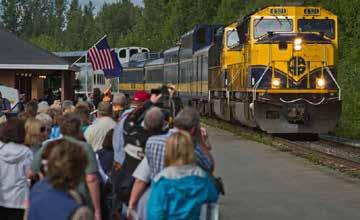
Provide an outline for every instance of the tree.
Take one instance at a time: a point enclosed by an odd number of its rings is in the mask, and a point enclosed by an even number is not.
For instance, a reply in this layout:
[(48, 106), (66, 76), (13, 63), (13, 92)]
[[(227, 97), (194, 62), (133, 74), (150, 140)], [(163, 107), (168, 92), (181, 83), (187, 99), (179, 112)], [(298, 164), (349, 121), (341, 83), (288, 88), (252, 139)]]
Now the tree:
[(19, 0), (2, 0), (1, 3), (3, 13), (1, 17), (4, 27), (9, 31), (13, 33), (19, 33), (20, 29), (20, 21), (21, 23), (20, 16), (20, 4)]
[(72, 0), (71, 5), (70, 3), (70, 8), (67, 14), (67, 24), (66, 29), (64, 33), (64, 42), (65, 48), (63, 49), (75, 50), (79, 50), (84, 49), (83, 46), (82, 41), (83, 33), (82, 10), (79, 4), (78, 0)]
[(55, 10), (54, 16), (55, 14), (53, 23), (54, 25), (54, 30), (55, 34), (61, 33), (63, 30), (65, 26), (65, 14), (67, 3), (67, 1), (65, 0), (54, 0), (54, 12)]
[(98, 14), (96, 21), (97, 24), (102, 33), (108, 35), (108, 39), (111, 46), (116, 46), (118, 42), (120, 37), (127, 35), (135, 25), (137, 21), (137, 19), (140, 15), (140, 9), (132, 4), (129, 0), (124, 0), (111, 4), (104, 4), (104, 5)]
[(93, 13), (94, 7), (91, 1), (89, 1), (88, 5), (85, 6), (84, 9), (83, 21), (84, 29), (82, 41), (83, 48), (88, 48), (92, 46), (95, 42), (95, 41), (101, 37), (98, 33), (99, 33), (98, 29), (95, 23), (94, 15)]

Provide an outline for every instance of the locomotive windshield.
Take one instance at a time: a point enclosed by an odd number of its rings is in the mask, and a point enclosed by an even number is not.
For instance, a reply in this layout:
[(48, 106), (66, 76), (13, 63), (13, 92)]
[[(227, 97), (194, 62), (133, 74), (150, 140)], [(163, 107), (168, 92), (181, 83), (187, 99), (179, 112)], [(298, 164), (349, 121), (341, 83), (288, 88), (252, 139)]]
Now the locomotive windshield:
[(323, 33), (325, 36), (330, 38), (333, 39), (335, 38), (335, 29), (334, 20), (326, 19), (299, 19), (298, 22), (298, 26), (299, 32), (314, 32)]
[(261, 19), (255, 19), (254, 22), (254, 37), (257, 38), (258, 38), (268, 33), (269, 32), (292, 32), (293, 30), (293, 21), (289, 19), (265, 19), (259, 18)]

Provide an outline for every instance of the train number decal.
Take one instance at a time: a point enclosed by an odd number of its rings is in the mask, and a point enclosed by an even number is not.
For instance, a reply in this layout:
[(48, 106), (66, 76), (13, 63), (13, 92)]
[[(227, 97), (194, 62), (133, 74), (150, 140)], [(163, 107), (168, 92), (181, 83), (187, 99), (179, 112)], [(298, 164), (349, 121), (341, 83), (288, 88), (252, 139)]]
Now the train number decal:
[(304, 15), (314, 15), (312, 16), (316, 15), (320, 15), (320, 9), (318, 8), (305, 8), (304, 11)]
[(287, 9), (285, 8), (271, 8), (270, 10), (270, 14), (275, 15), (286, 15), (287, 13)]

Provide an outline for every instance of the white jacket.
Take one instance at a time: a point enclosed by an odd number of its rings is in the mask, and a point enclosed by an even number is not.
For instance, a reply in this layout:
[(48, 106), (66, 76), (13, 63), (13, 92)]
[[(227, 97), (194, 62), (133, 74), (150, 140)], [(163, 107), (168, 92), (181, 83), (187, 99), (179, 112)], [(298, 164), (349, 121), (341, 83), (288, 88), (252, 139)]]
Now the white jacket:
[(33, 154), (29, 148), (24, 145), (13, 143), (12, 142), (4, 144), (4, 143), (0, 141), (0, 206), (8, 208), (24, 209), (28, 198), (29, 192), (29, 187), (27, 179), (27, 175), (30, 169), (31, 164), (33, 159)]

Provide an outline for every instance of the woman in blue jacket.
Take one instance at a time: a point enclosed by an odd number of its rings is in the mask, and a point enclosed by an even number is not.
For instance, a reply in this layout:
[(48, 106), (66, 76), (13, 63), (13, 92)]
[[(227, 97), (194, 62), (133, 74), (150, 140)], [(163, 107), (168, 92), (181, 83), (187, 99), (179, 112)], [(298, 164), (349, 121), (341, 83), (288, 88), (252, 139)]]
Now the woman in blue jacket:
[(187, 132), (177, 132), (168, 139), (165, 152), (165, 164), (166, 168), (157, 175), (152, 182), (150, 198), (149, 198), (147, 210), (147, 220), (169, 219), (173, 220), (180, 219), (200, 219), (200, 214), (201, 206), (207, 203), (213, 203), (217, 201), (218, 197), (218, 193), (215, 186), (209, 178), (207, 173), (199, 167), (195, 165), (195, 154), (191, 138)]

